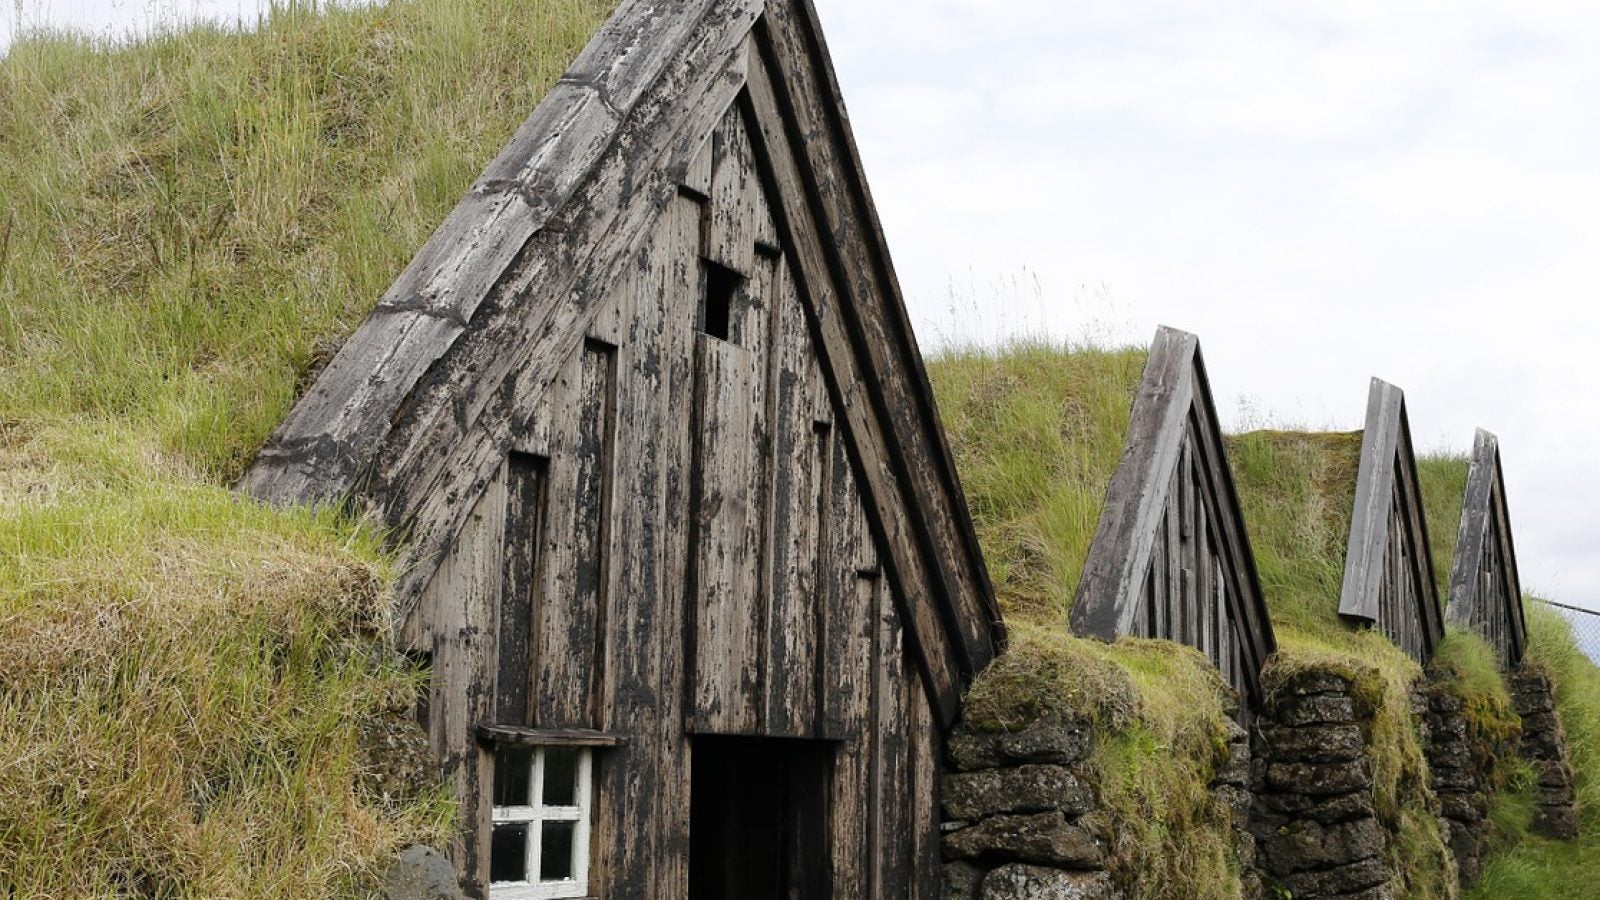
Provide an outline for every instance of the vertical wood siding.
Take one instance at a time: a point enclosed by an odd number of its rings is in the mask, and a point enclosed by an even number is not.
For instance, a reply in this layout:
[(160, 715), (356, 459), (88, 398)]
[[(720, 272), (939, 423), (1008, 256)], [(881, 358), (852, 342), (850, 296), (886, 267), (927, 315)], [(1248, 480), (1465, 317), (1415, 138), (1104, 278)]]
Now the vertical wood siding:
[(1527, 639), (1520, 583), (1496, 436), (1479, 428), (1476, 437), (1465, 494), (1452, 573), (1448, 621), (1480, 632), (1495, 649), (1502, 666), (1510, 670), (1520, 665)]
[(1371, 385), (1340, 604), (1340, 615), (1376, 626), (1416, 661), (1426, 663), (1443, 634), (1443, 624), (1403, 391), (1374, 377)]
[[(481, 829), (492, 760), (467, 734), (476, 723), (595, 729), (624, 735), (625, 745), (598, 752), (593, 874), (596, 893), (611, 900), (673, 898), (686, 891), (691, 762), (695, 734), (734, 734), (829, 741), (836, 751), (827, 802), (832, 850), (826, 864), (835, 897), (936, 897), (939, 722), (901, 620), (908, 601), (885, 571), (870, 509), (817, 345), (813, 309), (777, 233), (750, 133), (747, 103), (735, 103), (684, 171), (684, 181), (596, 316), (585, 339), (541, 395), (513, 399), (530, 407), (528, 425), (418, 606), (411, 632), (436, 634), (434, 707), (454, 710), (435, 725), (436, 741), (457, 764), (469, 829)], [(738, 274), (726, 340), (698, 331), (709, 263)]]

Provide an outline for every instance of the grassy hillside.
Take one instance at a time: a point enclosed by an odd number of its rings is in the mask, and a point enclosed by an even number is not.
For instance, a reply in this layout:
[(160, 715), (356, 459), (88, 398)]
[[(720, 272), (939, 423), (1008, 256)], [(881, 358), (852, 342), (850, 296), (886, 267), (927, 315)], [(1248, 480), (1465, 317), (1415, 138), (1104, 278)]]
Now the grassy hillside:
[(441, 836), (451, 813), (439, 790), (387, 796), (372, 785), (360, 737), (414, 697), (420, 674), (376, 641), (387, 620), (386, 565), (377, 534), (327, 513), (265, 511), (226, 490), (316, 368), (359, 320), (609, 12), (605, 0), (399, 0), (380, 9), (320, 12), (310, 3), (284, 4), (248, 35), (201, 28), (114, 47), (65, 35), (32, 35), (0, 61), (0, 811), (0, 896), (352, 896), (397, 844)]
[(1600, 882), (1600, 781), (1594, 774), (1600, 771), (1600, 670), (1577, 648), (1570, 625), (1554, 610), (1540, 604), (1528, 604), (1529, 657), (1548, 668), (1558, 683), (1557, 703), (1566, 732), (1574, 769), (1578, 773), (1579, 837), (1573, 841), (1555, 841), (1526, 834), (1534, 786), (1526, 779), (1516, 794), (1502, 798), (1490, 812), (1502, 831), (1503, 852), (1489, 859), (1480, 882), (1468, 900), (1586, 900), (1595, 896)]
[[(1235, 882), (1226, 868), (1225, 836), (1204, 792), (1221, 718), (1219, 704), (1196, 702), (1208, 689), (1175, 649), (1157, 650), (1145, 642), (1124, 642), (1109, 648), (1067, 636), (1065, 620), (1122, 444), (1145, 353), (1031, 342), (1002, 349), (957, 351), (931, 363), (930, 374), (997, 591), (1018, 638), (1005, 664), (980, 680), (968, 704), (1005, 707), (1038, 685), (1078, 685), (1069, 698), (1078, 708), (1100, 713), (1114, 735), (1101, 757), (1103, 788), (1117, 828), (1135, 837), (1124, 853), (1139, 897), (1229, 896)], [(1424, 762), (1409, 713), (1408, 690), (1421, 673), (1417, 665), (1376, 632), (1351, 630), (1337, 615), (1360, 450), (1361, 434), (1260, 431), (1229, 438), (1231, 462), (1281, 651), (1268, 669), (1276, 677), (1303, 666), (1333, 666), (1360, 674), (1378, 709), (1373, 735), (1380, 816), (1399, 838), (1392, 849), (1403, 897), (1448, 897), (1455, 893), (1437, 823), (1427, 809)], [(1471, 635), (1451, 634), (1437, 658), (1487, 729), (1500, 732), (1512, 724), (1508, 697), (1484, 642)], [(1418, 461), (1436, 577), (1442, 589), (1448, 578), (1468, 466), (1464, 458), (1438, 457)], [(1501, 838), (1509, 843), (1520, 835), (1511, 820)], [(1583, 660), (1567, 660), (1569, 666), (1600, 674)], [(1212, 376), (1226, 382), (1225, 364)]]

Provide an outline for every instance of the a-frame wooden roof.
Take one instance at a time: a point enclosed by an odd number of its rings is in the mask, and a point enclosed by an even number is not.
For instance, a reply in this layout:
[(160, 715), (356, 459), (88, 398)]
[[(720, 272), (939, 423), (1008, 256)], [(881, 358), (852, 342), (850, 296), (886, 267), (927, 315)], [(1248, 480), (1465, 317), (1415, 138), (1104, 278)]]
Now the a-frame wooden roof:
[(250, 494), (277, 503), (355, 502), (404, 534), (410, 564), (397, 585), (402, 607), (413, 603), (524, 422), (526, 411), (507, 398), (542, 394), (584, 335), (597, 301), (627, 266), (654, 217), (687, 179), (696, 150), (732, 106), (743, 107), (781, 241), (791, 252), (829, 392), (842, 416), (887, 570), (909, 607), (901, 611), (937, 707), (948, 723), (956, 715), (962, 683), (987, 665), (1002, 640), (1001, 621), (810, 0), (626, 0), (402, 274), (273, 436), (241, 484)]
[(1404, 396), (1399, 388), (1374, 377), (1370, 390), (1340, 605), (1341, 616), (1375, 625), (1418, 662), (1427, 662), (1443, 634), (1443, 622)]
[(1074, 633), (1110, 641), (1122, 635), (1171, 639), (1200, 648), (1217, 664), (1229, 682), (1251, 699), (1260, 696), (1259, 672), (1276, 644), (1240, 508), (1197, 337), (1164, 326), (1158, 330), (1134, 404), (1122, 457), (1111, 481), (1069, 619)]
[(1519, 574), (1507, 505), (1497, 436), (1480, 428), (1476, 433), (1452, 571), (1447, 621), (1479, 632), (1494, 646), (1503, 666), (1510, 669), (1520, 665), (1526, 644), (1526, 630)]

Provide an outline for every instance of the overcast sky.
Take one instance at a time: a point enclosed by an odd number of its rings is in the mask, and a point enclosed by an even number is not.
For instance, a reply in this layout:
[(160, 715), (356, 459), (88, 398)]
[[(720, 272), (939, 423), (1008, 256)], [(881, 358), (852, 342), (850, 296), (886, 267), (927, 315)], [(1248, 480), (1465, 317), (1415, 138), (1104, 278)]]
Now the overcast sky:
[[(1176, 0), (1131, 4), (964, 0), (816, 0), (902, 284), (924, 348), (1026, 332), (1144, 344), (1159, 323), (1198, 332), (1228, 424), (1360, 429), (1370, 375), (1404, 387), (1418, 447), (1468, 451), (1476, 425), (1499, 433), (1524, 587), (1577, 605), (1600, 606), (1600, 479), (1593, 470), (1600, 437), (1600, 368), (1591, 363), (1600, 334), (1600, 8), (1535, 0), (1489, 4), (1468, 2), (1273, 4)], [(259, 0), (27, 0), (27, 17), (100, 29), (140, 26), (175, 15), (251, 16)], [(15, 15), (0, 13), (0, 45)]]

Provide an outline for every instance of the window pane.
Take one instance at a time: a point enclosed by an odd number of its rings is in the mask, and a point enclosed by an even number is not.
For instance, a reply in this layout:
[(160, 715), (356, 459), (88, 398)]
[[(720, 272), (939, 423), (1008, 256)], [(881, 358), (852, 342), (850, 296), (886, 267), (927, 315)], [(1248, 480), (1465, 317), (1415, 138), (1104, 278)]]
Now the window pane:
[(526, 806), (531, 804), (531, 785), (534, 749), (502, 745), (495, 753), (494, 794), (494, 806)]
[(543, 822), (542, 827), (543, 840), (541, 848), (540, 881), (552, 881), (570, 879), (574, 877), (574, 862), (573, 857), (576, 822)]
[(544, 806), (571, 806), (576, 804), (576, 786), (579, 757), (582, 750), (575, 748), (550, 748), (545, 751), (545, 760), (542, 801)]
[(524, 823), (496, 825), (493, 830), (490, 862), (491, 882), (519, 882), (527, 880), (527, 849), (528, 825)]

